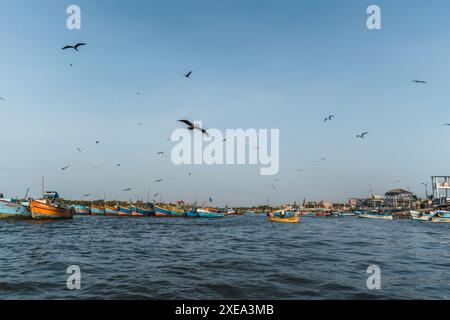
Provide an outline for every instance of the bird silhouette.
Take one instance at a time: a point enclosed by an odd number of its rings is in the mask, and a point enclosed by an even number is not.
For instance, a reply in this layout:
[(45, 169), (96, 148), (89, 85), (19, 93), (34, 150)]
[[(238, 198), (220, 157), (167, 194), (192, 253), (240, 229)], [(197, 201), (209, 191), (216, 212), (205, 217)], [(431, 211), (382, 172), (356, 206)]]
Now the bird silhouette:
[(79, 147), (75, 148), (81, 153), (82, 152), (80, 148)]
[(128, 189), (124, 189), (123, 192), (127, 192), (132, 190), (132, 188), (126, 188)]
[(121, 167), (121, 164), (117, 164), (116, 167)]
[(158, 183), (164, 181), (161, 179), (157, 179), (159, 180), (154, 180), (154, 183)]
[(88, 197), (92, 195), (90, 194), (87, 194), (83, 195), (83, 197)]
[(191, 71), (184, 75), (186, 77), (184, 78), (188, 78), (189, 79), (193, 72), (194, 71)]
[(445, 123), (447, 124), (443, 124), (443, 126), (450, 126), (450, 123)]
[(1, 97), (0, 98), (1, 101), (6, 101), (5, 98)]
[(67, 170), (70, 166), (69, 165), (67, 166), (62, 168), (61, 171), (63, 171)]
[(427, 84), (427, 82), (422, 80), (414, 80), (411, 82), (418, 84)]
[(324, 118), (324, 122), (330, 121), (334, 120), (335, 116), (333, 115), (329, 115), (328, 117)]
[(160, 151), (162, 152), (158, 152), (157, 155), (164, 155), (164, 152)]
[(356, 136), (356, 138), (365, 139), (365, 136), (369, 134), (368, 132), (365, 132), (361, 134)]
[(82, 46), (88, 45), (85, 43), (77, 43), (77, 44), (73, 46), (69, 45), (66, 46), (62, 48), (62, 50), (73, 49), (78, 52), (79, 51), (79, 47)]
[(191, 121), (187, 120), (179, 120), (177, 121), (186, 124), (188, 126), (187, 129), (192, 131), (196, 129), (197, 130), (201, 131), (204, 135), (209, 136), (209, 135), (206, 130), (197, 125), (193, 124)]

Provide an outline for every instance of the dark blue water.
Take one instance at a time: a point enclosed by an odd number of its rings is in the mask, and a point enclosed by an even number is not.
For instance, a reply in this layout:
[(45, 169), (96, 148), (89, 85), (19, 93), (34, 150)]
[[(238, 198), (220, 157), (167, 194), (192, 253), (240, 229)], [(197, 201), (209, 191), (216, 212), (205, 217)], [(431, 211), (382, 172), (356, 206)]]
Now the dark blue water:
[[(38, 222), (28, 221), (14, 222), (0, 221), (0, 299), (7, 299), (404, 299), (450, 299), (450, 224), (440, 225), (410, 221), (382, 221), (351, 218), (340, 219), (326, 218), (304, 218), (300, 225), (269, 223), (263, 216), (243, 216), (214, 220), (106, 218), (98, 217), (76, 217), (74, 221), (54, 222)], [(67, 277), (66, 270), (69, 265), (78, 265), (81, 269), (81, 290), (69, 291), (66, 286)], [(372, 291), (367, 288), (367, 267), (374, 264), (381, 268), (381, 290)]]

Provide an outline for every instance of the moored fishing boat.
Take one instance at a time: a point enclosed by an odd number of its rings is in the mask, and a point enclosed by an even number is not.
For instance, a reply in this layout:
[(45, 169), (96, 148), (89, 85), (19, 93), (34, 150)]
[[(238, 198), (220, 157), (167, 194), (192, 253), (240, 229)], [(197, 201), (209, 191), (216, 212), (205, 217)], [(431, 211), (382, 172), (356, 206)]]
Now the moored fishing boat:
[(377, 211), (369, 211), (367, 212), (363, 212), (358, 215), (360, 219), (361, 218), (372, 219), (376, 219), (393, 220), (394, 218), (394, 216), (390, 213), (380, 213)]
[(427, 213), (424, 212), (410, 211), (411, 217), (414, 220), (427, 222), (433, 220), (431, 219), (435, 216), (435, 212), (431, 212)]
[(88, 206), (80, 205), (77, 205), (73, 206), (75, 216), (76, 215), (84, 216), (91, 215), (91, 210)]
[(92, 205), (91, 208), (91, 215), (96, 216), (102, 216), (106, 215), (104, 206)]
[(73, 219), (73, 209), (69, 207), (64, 205), (60, 205), (53, 203), (47, 199), (41, 200), (33, 200), (30, 202), (30, 206), (33, 219), (40, 220), (56, 220)]
[(118, 208), (118, 212), (119, 216), (130, 217), (132, 217), (132, 209), (129, 207), (119, 206)]
[(437, 223), (450, 223), (450, 211), (436, 211), (436, 213), (434, 217), (432, 218), (432, 222)]
[(194, 206), (194, 208), (189, 209), (191, 210), (186, 210), (186, 216), (189, 218), (198, 218), (199, 216), (197, 212), (197, 210)]
[(155, 205), (155, 216), (160, 217), (170, 217), (171, 215), (171, 209), (166, 208), (162, 206)]
[(19, 219), (28, 219), (32, 218), (32, 215), (30, 211), (24, 206), (19, 202), (13, 202), (5, 200), (0, 200), (0, 219), (12, 219), (10, 218)]
[(131, 208), (132, 210), (132, 216), (139, 217), (149, 217), (154, 215), (154, 211), (152, 209), (148, 208), (144, 208), (132, 206)]
[(180, 207), (172, 207), (171, 210), (171, 216), (174, 217), (186, 217), (186, 210), (185, 210)]
[(105, 205), (104, 207), (106, 216), (118, 216), (119, 214), (119, 212), (117, 206), (113, 206)]
[(225, 217), (225, 215), (224, 213), (212, 212), (208, 210), (202, 209), (197, 209), (197, 213), (200, 218), (221, 218)]

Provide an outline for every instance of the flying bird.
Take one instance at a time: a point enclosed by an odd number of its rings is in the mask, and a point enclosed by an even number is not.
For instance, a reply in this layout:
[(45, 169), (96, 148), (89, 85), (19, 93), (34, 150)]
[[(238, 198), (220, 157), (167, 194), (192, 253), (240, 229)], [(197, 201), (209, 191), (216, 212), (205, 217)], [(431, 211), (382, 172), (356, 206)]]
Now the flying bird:
[(418, 84), (427, 84), (427, 82), (422, 80), (414, 80), (411, 82)]
[(60, 170), (63, 171), (67, 170), (70, 166), (69, 165), (65, 167)]
[(450, 126), (450, 123), (446, 123), (448, 124), (443, 124), (443, 126)]
[(365, 132), (361, 134), (356, 136), (356, 138), (365, 139), (365, 136), (369, 134), (368, 132)]
[(158, 183), (164, 181), (161, 179), (157, 179), (159, 180), (154, 180), (154, 183)]
[(127, 192), (132, 190), (132, 188), (126, 188), (128, 189), (124, 189), (123, 192)]
[(334, 115), (330, 115), (324, 119), (324, 123), (325, 122), (334, 120), (335, 116)]
[(75, 148), (81, 153), (82, 152), (80, 148), (79, 147)]
[(204, 135), (209, 136), (209, 135), (206, 130), (197, 125), (194, 124), (188, 120), (179, 120), (177, 121), (186, 124), (188, 126), (187, 129), (192, 131), (196, 129), (202, 132)]
[(97, 139), (96, 144), (98, 145), (100, 143)]
[(0, 97), (1, 102), (2, 101), (7, 101), (2, 97)]
[(153, 196), (155, 197), (159, 196), (159, 193), (157, 193)]
[(83, 197), (88, 197), (92, 195), (90, 194), (87, 194), (83, 195)]
[(116, 167), (121, 167), (121, 164), (117, 164)]
[(191, 71), (184, 75), (186, 77), (184, 78), (188, 78), (189, 79), (193, 72), (194, 71)]
[(62, 50), (73, 49), (78, 52), (79, 51), (78, 49), (80, 46), (84, 46), (88, 44), (85, 43), (77, 43), (77, 44), (73, 46), (69, 45), (66, 46), (62, 48)]
[(157, 155), (164, 155), (164, 152), (160, 151), (162, 152), (158, 152)]

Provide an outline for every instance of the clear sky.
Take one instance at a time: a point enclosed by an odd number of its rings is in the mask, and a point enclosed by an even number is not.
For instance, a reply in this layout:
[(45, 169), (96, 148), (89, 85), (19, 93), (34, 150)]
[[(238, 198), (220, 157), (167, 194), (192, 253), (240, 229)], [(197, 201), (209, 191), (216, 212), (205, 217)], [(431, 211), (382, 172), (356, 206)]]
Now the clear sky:
[[(249, 205), (267, 202), (278, 203), (304, 199), (342, 201), (350, 197), (385, 192), (389, 188), (400, 187), (424, 195), (423, 182), (430, 182), (430, 176), (450, 174), (450, 128), (441, 125), (450, 122), (450, 2), (446, 0), (345, 1), (205, 0), (72, 0), (2, 0), (0, 10), (0, 96), (7, 100), (0, 102), (0, 128), (2, 143), (0, 162), (0, 191), (7, 196), (23, 196), (28, 186), (35, 197), (40, 195), (41, 176), (45, 176), (47, 189), (59, 191), (65, 198), (80, 198), (82, 194), (91, 193), (94, 198), (127, 199), (160, 192), (164, 200), (206, 200), (212, 196), (216, 205)], [(213, 166), (179, 167), (155, 153), (162, 151), (169, 153), (174, 144), (166, 139), (180, 125), (175, 121), (181, 118), (200, 120), (209, 128), (279, 128), (281, 137), (280, 171), (277, 177), (259, 176), (259, 166)], [(66, 8), (72, 4), (80, 5), (82, 12), (82, 31), (66, 30)], [(382, 11), (382, 30), (369, 31), (366, 26), (366, 10), (369, 4), (378, 4)], [(87, 42), (79, 53), (60, 50), (65, 44)], [(370, 132), (366, 140), (357, 140), (354, 136), (364, 131)], [(322, 119), (329, 114), (337, 115), (335, 120), (324, 124)], [(414, 78), (429, 81), (425, 86), (411, 83)], [(195, 71), (189, 81), (182, 76), (189, 70)], [(161, 184), (152, 183), (156, 179), (165, 179)], [(126, 188), (133, 188), (132, 193), (121, 192)]]

